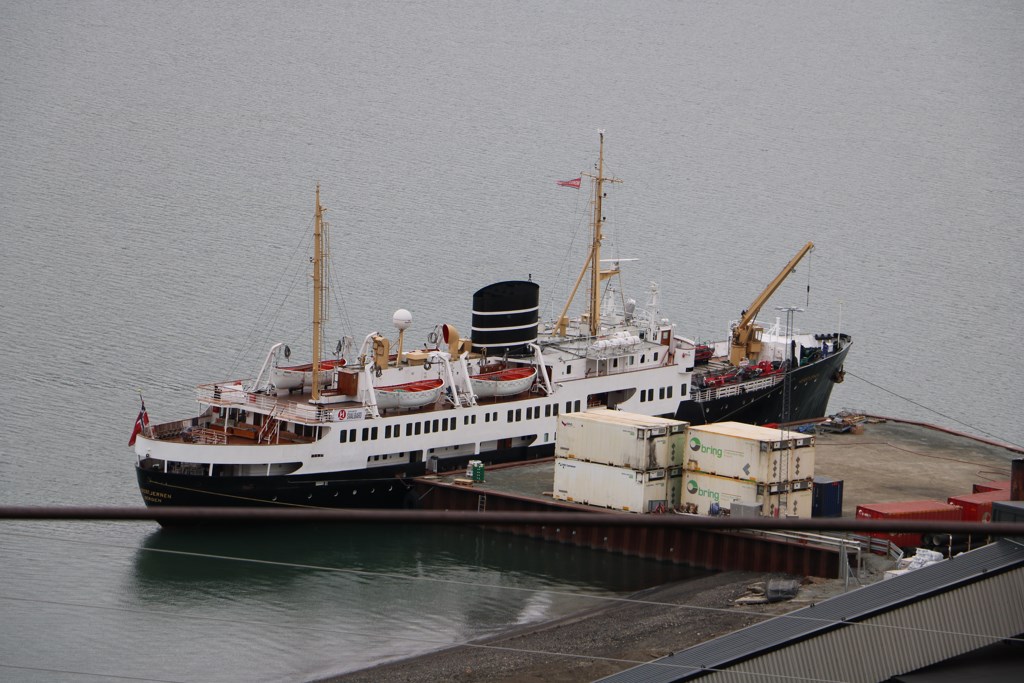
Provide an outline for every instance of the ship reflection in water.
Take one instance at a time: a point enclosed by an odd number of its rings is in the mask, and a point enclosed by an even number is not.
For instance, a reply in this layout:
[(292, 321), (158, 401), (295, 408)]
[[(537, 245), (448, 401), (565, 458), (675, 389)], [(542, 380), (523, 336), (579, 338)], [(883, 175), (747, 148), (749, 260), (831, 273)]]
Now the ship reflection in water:
[(220, 528), (162, 529), (148, 536), (137, 553), (126, 591), (142, 606), (149, 605), (173, 618), (165, 626), (177, 630), (195, 627), (196, 638), (208, 628), (218, 650), (249, 649), (250, 638), (261, 641), (259, 652), (244, 656), (244, 661), (273, 653), (272, 669), (316, 675), (361, 668), (390, 659), (410, 656), (498, 632), (512, 626), (554, 618), (599, 604), (597, 598), (628, 593), (659, 584), (707, 575), (705, 571), (463, 527), (418, 527), (309, 525), (299, 528), (287, 525), (256, 528)]

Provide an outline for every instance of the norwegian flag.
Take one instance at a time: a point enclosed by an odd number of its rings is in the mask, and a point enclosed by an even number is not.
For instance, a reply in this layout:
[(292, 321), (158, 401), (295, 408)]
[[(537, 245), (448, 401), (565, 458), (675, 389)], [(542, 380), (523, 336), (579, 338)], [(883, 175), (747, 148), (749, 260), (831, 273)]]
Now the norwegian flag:
[(140, 394), (140, 400), (142, 404), (133, 428), (128, 445), (132, 447), (135, 443), (138, 435), (148, 429), (149, 423), (149, 417), (144, 402)]
[(569, 180), (562, 180), (556, 181), (556, 184), (563, 187), (570, 187), (578, 189), (581, 187), (581, 177), (577, 177), (577, 178)]

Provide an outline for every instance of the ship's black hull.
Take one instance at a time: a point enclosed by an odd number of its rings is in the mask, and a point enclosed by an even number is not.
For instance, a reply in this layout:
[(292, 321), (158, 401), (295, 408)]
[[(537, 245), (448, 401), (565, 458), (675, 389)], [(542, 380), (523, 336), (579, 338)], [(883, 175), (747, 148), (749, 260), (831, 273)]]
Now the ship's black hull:
[[(425, 464), (419, 463), (302, 476), (216, 477), (176, 474), (146, 467), (144, 460), (136, 466), (137, 479), (144, 502), (148, 507), (171, 506), (236, 507), (263, 506), (381, 509), (414, 508), (420, 505), (409, 478), (426, 474)], [(487, 464), (505, 463), (553, 456), (554, 446), (511, 448), (446, 460), (443, 464), (448, 472), (465, 468), (469, 460), (477, 459)]]
[[(361, 472), (342, 472), (309, 477), (281, 476), (259, 477), (202, 477), (194, 475), (177, 475), (136, 467), (139, 488), (144, 501), (149, 507), (170, 506), (234, 507), (275, 505), (289, 507), (367, 508), (393, 508), (412, 507), (415, 502), (411, 484), (396, 473), (390, 477), (380, 472), (364, 478)], [(411, 465), (408, 476), (422, 475), (422, 465), (417, 472)]]
[(732, 421), (759, 425), (807, 420), (825, 416), (833, 386), (841, 377), (843, 364), (849, 348), (848, 344), (839, 351), (830, 356), (794, 370), (790, 378), (790, 398), (789, 415), (785, 415), (784, 395), (785, 381), (758, 391), (751, 390), (739, 392), (727, 397), (705, 401), (692, 400), (681, 402), (674, 418), (694, 424), (705, 424), (726, 421)]

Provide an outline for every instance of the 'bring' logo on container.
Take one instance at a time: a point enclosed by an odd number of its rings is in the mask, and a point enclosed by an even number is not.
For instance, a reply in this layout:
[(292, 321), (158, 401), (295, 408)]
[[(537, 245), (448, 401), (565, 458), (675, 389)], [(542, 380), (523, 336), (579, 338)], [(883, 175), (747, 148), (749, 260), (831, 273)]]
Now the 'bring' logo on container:
[(694, 451), (704, 453), (711, 454), (718, 458), (723, 458), (723, 453), (722, 449), (709, 446), (703, 445), (698, 437), (694, 436), (689, 440), (689, 447)]
[(691, 479), (687, 481), (686, 489), (691, 495), (696, 494), (702, 497), (707, 497), (716, 502), (720, 501), (720, 493), (713, 490), (700, 488), (695, 480)]

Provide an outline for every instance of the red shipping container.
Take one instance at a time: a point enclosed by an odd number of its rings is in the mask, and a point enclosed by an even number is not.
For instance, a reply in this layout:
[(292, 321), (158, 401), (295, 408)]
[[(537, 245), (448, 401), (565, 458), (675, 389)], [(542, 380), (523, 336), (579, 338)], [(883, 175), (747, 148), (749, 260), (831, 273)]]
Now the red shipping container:
[[(963, 509), (957, 506), (934, 500), (921, 500), (917, 501), (904, 501), (858, 505), (856, 509), (856, 518), (861, 519), (871, 519), (942, 520), (961, 521)], [(900, 547), (915, 547), (922, 544), (921, 533), (883, 532), (870, 532), (870, 536), (888, 540)]]
[(992, 501), (1010, 501), (1010, 490), (1005, 490), (996, 490), (950, 497), (948, 503), (959, 506), (963, 509), (962, 521), (990, 522), (992, 518)]
[(1010, 480), (1003, 481), (999, 481), (979, 483), (974, 484), (972, 492), (974, 494), (994, 491), (1009, 490), (1011, 486)]

